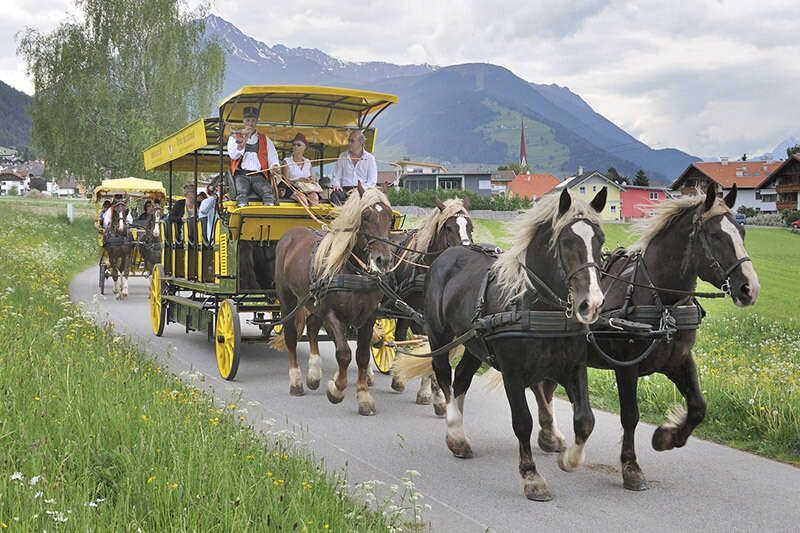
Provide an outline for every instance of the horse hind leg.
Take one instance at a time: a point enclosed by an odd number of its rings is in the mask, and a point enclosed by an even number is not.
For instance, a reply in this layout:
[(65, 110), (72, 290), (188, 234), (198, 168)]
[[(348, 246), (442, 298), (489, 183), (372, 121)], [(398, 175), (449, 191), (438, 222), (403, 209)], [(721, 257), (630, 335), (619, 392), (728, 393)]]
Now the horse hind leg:
[(652, 447), (657, 451), (663, 451), (684, 446), (695, 427), (701, 423), (705, 417), (706, 411), (706, 403), (701, 391), (698, 380), (696, 366), (690, 355), (681, 366), (673, 373), (666, 374), (668, 378), (674, 383), (684, 397), (688, 408), (688, 412), (680, 406), (674, 406), (667, 414), (668, 422), (657, 428), (652, 437)]
[(557, 426), (555, 414), (553, 407), (553, 398), (555, 389), (557, 385), (554, 381), (548, 380), (544, 380), (530, 387), (536, 399), (538, 407), (538, 414), (540, 429), (538, 436), (538, 445), (544, 452), (559, 452), (567, 448), (566, 439)]
[(573, 425), (575, 437), (575, 443), (568, 447), (559, 454), (558, 463), (561, 469), (568, 472), (576, 470), (583, 462), (585, 455), (584, 449), (586, 442), (594, 427), (594, 416), (589, 403), (588, 380), (586, 364), (581, 364), (576, 370), (570, 381), (566, 382), (565, 387), (573, 405)]
[[(284, 325), (283, 334), (289, 356), (289, 369), (290, 395), (295, 396), (300, 396), (304, 395), (303, 382), (302, 384), (301, 373), (297, 360), (297, 340), (299, 335), (302, 331), (302, 327), (304, 320), (303, 315), (305, 311), (301, 309), (296, 316), (295, 320), (289, 320)], [(294, 306), (287, 306), (288, 310)]]
[[(408, 326), (405, 320), (400, 319), (397, 322), (395, 334), (395, 341), (403, 341), (407, 340), (407, 336)], [(405, 392), (406, 384), (401, 377), (395, 374), (394, 367), (392, 370), (392, 377), (391, 388), (397, 392)]]
[(322, 362), (319, 350), (318, 334), (323, 322), (314, 315), (309, 315), (308, 320), (306, 325), (306, 329), (309, 341), (310, 351), (308, 366), (308, 372), (306, 378), (306, 384), (310, 390), (318, 390), (322, 375)]
[(352, 353), (347, 340), (346, 335), (347, 327), (345, 327), (332, 311), (328, 313), (325, 325), (326, 331), (333, 336), (336, 349), (336, 357), (338, 365), (338, 369), (334, 375), (333, 379), (328, 382), (327, 389), (327, 397), (330, 402), (334, 404), (340, 403), (344, 398), (348, 381), (347, 374), (347, 369), (352, 358)]
[(431, 403), (432, 403), (435, 415), (442, 416), (446, 414), (446, 402), (443, 393), (436, 380), (435, 375), (432, 374), (429, 376), (431, 388)]
[(358, 330), (358, 339), (356, 351), (356, 361), (358, 368), (358, 379), (356, 385), (356, 396), (359, 414), (365, 416), (375, 415), (376, 411), (374, 401), (369, 390), (370, 383), (368, 379), (368, 371), (371, 367), (371, 356), (370, 352), (373, 323), (370, 321)]
[(421, 405), (430, 405), (432, 397), (431, 384), (431, 375), (420, 377), (420, 386), (415, 400), (416, 404)]
[(625, 489), (636, 491), (646, 490), (648, 486), (646, 479), (637, 461), (635, 450), (635, 432), (640, 416), (637, 397), (638, 371), (635, 367), (625, 369), (617, 369), (615, 373), (620, 405), (620, 419), (623, 430), (623, 434), (620, 459), (622, 469), (623, 485)]
[(447, 446), (456, 457), (463, 458), (471, 458), (473, 454), (471, 446), (465, 434), (463, 426), (464, 400), (473, 376), (480, 366), (481, 361), (466, 352), (456, 369), (453, 385), (453, 393), (445, 406), (447, 427), (446, 442)]

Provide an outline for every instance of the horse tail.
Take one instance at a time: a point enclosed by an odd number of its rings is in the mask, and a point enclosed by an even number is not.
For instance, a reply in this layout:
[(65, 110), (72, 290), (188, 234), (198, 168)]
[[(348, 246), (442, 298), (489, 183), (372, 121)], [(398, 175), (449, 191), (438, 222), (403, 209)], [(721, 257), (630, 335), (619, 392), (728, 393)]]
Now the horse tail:
[(501, 372), (493, 368), (489, 368), (485, 373), (476, 378), (476, 382), (480, 384), (486, 392), (497, 392), (503, 384), (503, 377)]
[[(305, 327), (309, 311), (304, 307), (297, 310), (294, 321), (295, 327), (298, 337), (301, 335)], [(281, 333), (272, 338), (269, 343), (270, 348), (277, 351), (288, 352), (288, 347), (285, 338), (284, 329)]]
[[(399, 378), (402, 382), (406, 383), (415, 378), (425, 377), (433, 373), (432, 363), (432, 359), (427, 357), (423, 358), (409, 355), (398, 354), (393, 366), (393, 375)], [(464, 352), (463, 344), (450, 349), (448, 357), (451, 363), (457, 358), (461, 357)], [(423, 353), (431, 351), (428, 343), (424, 342), (410, 350)]]

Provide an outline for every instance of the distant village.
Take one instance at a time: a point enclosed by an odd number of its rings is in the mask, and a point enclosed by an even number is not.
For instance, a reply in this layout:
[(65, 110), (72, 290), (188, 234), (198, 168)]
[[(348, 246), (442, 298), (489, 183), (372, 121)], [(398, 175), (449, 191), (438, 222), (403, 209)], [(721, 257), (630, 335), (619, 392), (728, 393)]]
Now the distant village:
[[(654, 206), (666, 199), (695, 193), (714, 183), (720, 196), (727, 194), (735, 184), (738, 190), (734, 212), (753, 214), (767, 214), (800, 209), (800, 153), (779, 161), (754, 160), (729, 160), (726, 156), (715, 162), (696, 162), (691, 164), (667, 186), (644, 184), (631, 184), (632, 180), (610, 175), (600, 170), (577, 169), (574, 175), (560, 179), (552, 174), (528, 172), (524, 127), (521, 132), (519, 164), (499, 168), (513, 167), (518, 170), (469, 170), (449, 171), (447, 167), (434, 162), (414, 161), (407, 157), (392, 163), (393, 170), (378, 171), (378, 186), (386, 190), (393, 188), (414, 192), (428, 190), (461, 190), (488, 197), (525, 198), (533, 202), (545, 195), (568, 188), (576, 195), (590, 199), (604, 186), (608, 187), (608, 199), (602, 215), (605, 221), (623, 221), (652, 216)], [(26, 195), (35, 189), (50, 197), (85, 197), (89, 192), (73, 177), (57, 180), (45, 179), (45, 161), (24, 161), (15, 150), (0, 147), (0, 195)]]

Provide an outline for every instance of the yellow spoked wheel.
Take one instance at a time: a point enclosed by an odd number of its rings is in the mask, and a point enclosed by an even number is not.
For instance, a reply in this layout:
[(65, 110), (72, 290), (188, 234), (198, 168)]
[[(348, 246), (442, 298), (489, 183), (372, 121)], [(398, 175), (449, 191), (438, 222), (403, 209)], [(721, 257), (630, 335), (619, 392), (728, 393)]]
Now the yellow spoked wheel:
[(238, 370), (241, 339), (240, 325), (236, 303), (232, 300), (226, 299), (220, 305), (216, 314), (215, 333), (216, 360), (220, 374), (225, 380), (233, 380)]
[(377, 319), (373, 334), (373, 343), (371, 347), (374, 362), (378, 370), (384, 374), (389, 374), (395, 359), (395, 342), (396, 319)]
[(163, 298), (165, 282), (163, 281), (164, 273), (162, 265), (156, 264), (153, 269), (150, 284), (150, 291), (149, 295), (150, 305), (150, 314), (152, 330), (156, 336), (161, 336), (166, 322), (166, 316), (167, 304)]

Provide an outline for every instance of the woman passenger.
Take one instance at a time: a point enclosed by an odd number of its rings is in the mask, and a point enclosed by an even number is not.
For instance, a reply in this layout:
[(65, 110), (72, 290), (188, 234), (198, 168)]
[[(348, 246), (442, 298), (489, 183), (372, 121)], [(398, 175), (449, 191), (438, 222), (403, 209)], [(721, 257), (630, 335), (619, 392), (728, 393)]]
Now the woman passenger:
[(313, 174), (311, 162), (303, 155), (308, 144), (305, 136), (301, 133), (297, 133), (292, 142), (292, 155), (284, 159), (282, 169), (284, 180), (290, 184), (289, 197), (306, 206), (315, 206), (319, 204), (319, 194), (322, 190)]

